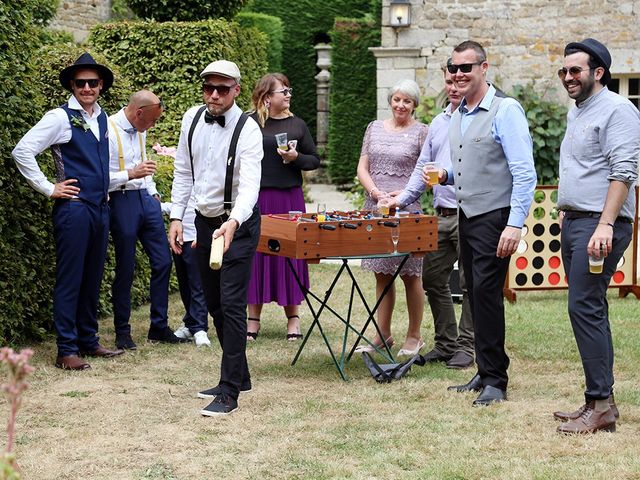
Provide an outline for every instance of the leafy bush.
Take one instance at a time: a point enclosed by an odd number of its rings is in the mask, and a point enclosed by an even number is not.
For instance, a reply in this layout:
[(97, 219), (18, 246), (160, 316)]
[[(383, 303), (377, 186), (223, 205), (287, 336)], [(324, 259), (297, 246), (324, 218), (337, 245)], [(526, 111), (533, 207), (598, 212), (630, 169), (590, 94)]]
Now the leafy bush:
[(533, 143), (533, 152), (539, 185), (557, 185), (559, 174), (559, 152), (561, 143), (565, 133), (567, 108), (563, 105), (553, 102), (545, 101), (534, 89), (533, 83), (525, 86), (515, 85), (511, 95), (519, 101), (525, 110)]
[(133, 89), (150, 88), (168, 105), (161, 121), (148, 135), (149, 144), (158, 142), (168, 146), (177, 146), (182, 116), (187, 109), (202, 102), (200, 72), (212, 61), (223, 58), (238, 63), (242, 76), (242, 89), (237, 101), (241, 108), (249, 108), (252, 89), (257, 81), (267, 70), (267, 43), (265, 35), (254, 28), (243, 28), (236, 23), (230, 23), (223, 20), (209, 20), (200, 22), (172, 22), (158, 23), (153, 21), (113, 23), (97, 25), (92, 29), (89, 40), (92, 45), (114, 64), (131, 76)]
[[(253, 0), (246, 10), (264, 13), (281, 18), (284, 27), (282, 72), (288, 77), (295, 90), (292, 100), (291, 108), (294, 113), (304, 119), (315, 137), (317, 111), (316, 104), (316, 82), (314, 77), (317, 73), (315, 45), (321, 42), (330, 43), (329, 33), (333, 26), (335, 18), (339, 16), (359, 17), (370, 13), (377, 0), (373, 2), (369, 0), (280, 0), (276, 2), (272, 0)], [(375, 74), (369, 80), (375, 84)]]
[(58, 0), (30, 0), (33, 5), (31, 12), (33, 23), (40, 26), (47, 26), (56, 14), (60, 1)]
[(246, 12), (242, 12), (234, 17), (234, 21), (238, 23), (244, 28), (254, 27), (265, 34), (268, 40), (267, 50), (268, 68), (269, 72), (282, 72), (283, 24), (280, 18), (260, 13)]
[(215, 18), (222, 18), (231, 19), (243, 6), (247, 0), (167, 0), (159, 1), (137, 0), (127, 0), (127, 4), (135, 14), (144, 19), (153, 19), (157, 21), (194, 21)]
[(341, 19), (336, 20), (334, 28), (331, 33), (333, 41), (332, 80), (330, 98), (330, 110), (328, 154), (328, 171), (333, 184), (351, 184), (359, 160), (363, 137), (366, 127), (376, 116), (376, 79), (376, 63), (372, 53), (368, 51), (368, 47), (380, 44), (380, 32), (374, 21), (361, 19)]

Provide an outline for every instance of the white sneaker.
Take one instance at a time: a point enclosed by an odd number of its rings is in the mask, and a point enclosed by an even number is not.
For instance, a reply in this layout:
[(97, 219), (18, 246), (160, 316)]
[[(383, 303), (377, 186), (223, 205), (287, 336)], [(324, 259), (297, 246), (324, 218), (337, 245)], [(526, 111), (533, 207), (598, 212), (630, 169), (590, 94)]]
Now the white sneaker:
[(210, 341), (205, 331), (201, 330), (201, 331), (196, 332), (193, 336), (195, 340), (195, 343), (197, 347), (204, 346), (210, 347), (211, 345)]
[(180, 339), (189, 340), (193, 338), (193, 336), (187, 327), (183, 325), (176, 330), (175, 329), (174, 335)]

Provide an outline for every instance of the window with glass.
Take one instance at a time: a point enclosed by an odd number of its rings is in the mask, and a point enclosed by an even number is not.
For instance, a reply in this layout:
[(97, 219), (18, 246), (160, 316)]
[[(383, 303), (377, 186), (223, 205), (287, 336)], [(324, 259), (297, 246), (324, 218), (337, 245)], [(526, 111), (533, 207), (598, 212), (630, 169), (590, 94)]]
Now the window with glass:
[(608, 86), (610, 90), (628, 98), (637, 108), (640, 108), (640, 74), (631, 74), (629, 75), (620, 75), (613, 78), (612, 79)]

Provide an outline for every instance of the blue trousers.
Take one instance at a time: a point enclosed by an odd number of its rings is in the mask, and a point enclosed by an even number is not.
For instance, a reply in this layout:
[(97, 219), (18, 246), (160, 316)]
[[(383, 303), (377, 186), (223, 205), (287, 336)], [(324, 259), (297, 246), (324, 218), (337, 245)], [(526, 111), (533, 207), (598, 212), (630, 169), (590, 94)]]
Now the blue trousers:
[(212, 233), (222, 222), (215, 219), (196, 216), (197, 245), (196, 249), (202, 284), (209, 313), (212, 315), (218, 339), (222, 349), (221, 371), (219, 384), (223, 392), (237, 400), (241, 384), (245, 384), (251, 380), (246, 357), (246, 342), (247, 324), (246, 319), (247, 295), (253, 260), (260, 234), (260, 216), (257, 206), (252, 216), (243, 223), (236, 231), (229, 249), (224, 255), (221, 270), (214, 271), (209, 266)]
[(600, 218), (578, 218), (574, 219), (564, 218), (561, 234), (562, 258), (569, 285), (568, 312), (582, 362), (586, 381), (585, 400), (588, 401), (608, 398), (612, 392), (614, 381), (613, 371), (614, 353), (608, 313), (608, 303), (606, 297), (606, 291), (619, 261), (630, 242), (632, 235), (632, 224), (616, 221), (614, 226), (612, 251), (605, 259), (602, 274), (589, 274), (587, 246)]
[(57, 333), (58, 356), (78, 354), (80, 350), (93, 351), (99, 346), (97, 312), (100, 286), (102, 278), (108, 240), (109, 216), (107, 204), (97, 206), (77, 199), (72, 200), (56, 200), (53, 210), (54, 235), (56, 246), (56, 280), (53, 300), (54, 322)]
[(196, 249), (191, 249), (192, 241), (184, 242), (182, 249), (182, 255), (173, 254), (174, 263), (176, 271), (181, 299), (185, 309), (185, 314), (182, 321), (192, 334), (194, 334), (199, 331), (208, 331), (208, 312), (200, 278), (200, 274), (197, 262)]
[(150, 291), (150, 329), (159, 330), (166, 328), (168, 324), (168, 293), (171, 268), (171, 258), (159, 201), (148, 194), (147, 189), (141, 190), (128, 190), (111, 192), (110, 199), (111, 234), (114, 246), (116, 263), (115, 276), (112, 287), (112, 298), (114, 313), (114, 323), (116, 335), (130, 334), (131, 292), (135, 266), (136, 243), (139, 239), (149, 259), (151, 268)]

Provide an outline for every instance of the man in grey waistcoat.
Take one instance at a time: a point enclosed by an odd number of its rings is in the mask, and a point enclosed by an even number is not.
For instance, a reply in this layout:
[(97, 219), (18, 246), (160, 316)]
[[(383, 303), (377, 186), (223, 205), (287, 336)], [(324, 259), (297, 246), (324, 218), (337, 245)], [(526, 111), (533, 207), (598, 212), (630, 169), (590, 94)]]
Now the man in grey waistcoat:
[(452, 168), (441, 171), (441, 183), (454, 184), (459, 211), (460, 252), (471, 306), (475, 335), (475, 349), (478, 372), (467, 384), (449, 387), (450, 390), (481, 392), (472, 405), (485, 405), (506, 400), (507, 392), (509, 358), (505, 351), (505, 321), (503, 299), (503, 287), (511, 255), (515, 252), (521, 238), (521, 231), (531, 203), (536, 182), (531, 139), (524, 111), (515, 99), (506, 97), (485, 80), (489, 65), (484, 47), (475, 41), (465, 41), (454, 48), (451, 62), (447, 67), (463, 99), (451, 118), (449, 132)]
[[(610, 80), (611, 55), (605, 46), (591, 37), (579, 42), (570, 43), (565, 47), (564, 65), (558, 72), (562, 84), (576, 104), (567, 114), (567, 130), (560, 149), (560, 178), (558, 194), (558, 207), (561, 211), (561, 239), (563, 263), (569, 285), (568, 312), (585, 373), (585, 403), (574, 412), (554, 412), (554, 418), (564, 422), (557, 430), (562, 433), (591, 433), (599, 430), (614, 431), (619, 413), (613, 398), (613, 370), (614, 356), (606, 293), (610, 281), (624, 252), (630, 243), (633, 233), (632, 223), (635, 218), (635, 187), (640, 149), (640, 115), (637, 108), (627, 99), (608, 90), (606, 86)], [(597, 270), (590, 271), (589, 258), (605, 260)]]

